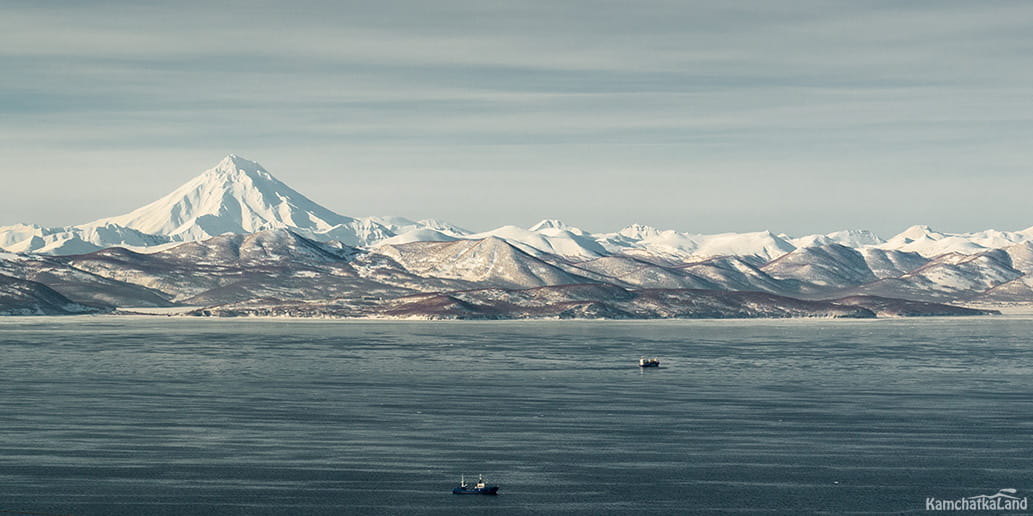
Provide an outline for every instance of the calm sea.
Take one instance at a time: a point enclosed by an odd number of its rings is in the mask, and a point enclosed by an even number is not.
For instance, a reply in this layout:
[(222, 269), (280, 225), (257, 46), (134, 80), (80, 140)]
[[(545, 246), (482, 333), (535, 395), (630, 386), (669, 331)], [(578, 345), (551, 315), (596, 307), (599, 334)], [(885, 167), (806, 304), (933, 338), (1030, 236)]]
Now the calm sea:
[[(924, 513), (926, 498), (955, 499), (1015, 489), (1017, 498), (1033, 495), (1033, 319), (1018, 316), (970, 319), (604, 322), (361, 322), (87, 317), (0, 319), (0, 512), (72, 515), (606, 514), (817, 513)], [(451, 495), (461, 473), (469, 479), (481, 473), (502, 486), (498, 497)], [(661, 357), (662, 368), (641, 371), (636, 364), (641, 355)]]

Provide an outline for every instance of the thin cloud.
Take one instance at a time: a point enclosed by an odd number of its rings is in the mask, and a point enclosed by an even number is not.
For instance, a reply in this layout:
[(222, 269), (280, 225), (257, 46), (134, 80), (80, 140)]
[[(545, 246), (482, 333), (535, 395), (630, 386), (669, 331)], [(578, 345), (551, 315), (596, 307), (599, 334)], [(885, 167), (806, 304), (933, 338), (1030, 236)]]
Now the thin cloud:
[[(20, 189), (30, 197), (84, 171), (71, 164), (81, 155), (95, 174), (102, 156), (110, 157), (109, 174), (135, 174), (131, 158), (157, 154), (168, 158), (148, 170), (184, 179), (226, 152), (260, 149), (254, 160), (286, 163), (301, 183), (318, 184), (342, 173), (316, 163), (356, 163), (368, 192), (388, 191), (406, 177), (416, 192), (434, 191), (447, 213), (415, 195), (394, 195), (372, 202), (344, 184), (327, 204), (348, 214), (395, 213), (504, 223), (540, 215), (519, 212), (563, 205), (587, 225), (613, 220), (606, 207), (581, 198), (576, 185), (591, 177), (597, 196), (619, 196), (629, 188), (619, 182), (621, 166), (647, 185), (666, 184), (671, 192), (706, 183), (708, 195), (694, 199), (691, 216), (647, 202), (629, 207), (627, 216), (689, 231), (712, 231), (700, 214), (709, 212), (751, 231), (761, 224), (787, 232), (835, 230), (857, 219), (802, 216), (797, 207), (821, 196), (850, 204), (840, 193), (860, 173), (876, 192), (937, 177), (953, 187), (935, 189), (944, 207), (967, 197), (966, 175), (1017, 178), (1033, 129), (1033, 113), (1028, 106), (1033, 70), (1025, 64), (1033, 46), (1025, 21), (1033, 18), (1033, 5), (1010, 2), (884, 2), (524, 2), (499, 5), (483, 2), (329, 2), (165, 5), (130, 2), (11, 2), (0, 22), (0, 152), (10, 167), (31, 166), (34, 152), (58, 153), (46, 179), (18, 178)], [(563, 176), (535, 205), (484, 215), (466, 181), (488, 192), (516, 192), (513, 177)], [(112, 214), (88, 200), (46, 207), (41, 193), (33, 204), (0, 207), (0, 223), (48, 218), (72, 223)], [(886, 207), (901, 227), (947, 213), (909, 211), (908, 202), (894, 198)], [(1025, 204), (1012, 206), (1019, 223), (988, 217), (972, 224), (1027, 227), (1033, 214)], [(149, 200), (145, 186), (127, 183), (103, 195)], [(739, 214), (727, 211), (729, 197), (766, 206), (762, 222), (746, 203)], [(773, 199), (753, 199), (743, 184), (760, 181)], [(452, 190), (431, 186), (452, 169), (460, 170)], [(770, 174), (809, 179), (805, 193), (797, 180), (767, 180)]]

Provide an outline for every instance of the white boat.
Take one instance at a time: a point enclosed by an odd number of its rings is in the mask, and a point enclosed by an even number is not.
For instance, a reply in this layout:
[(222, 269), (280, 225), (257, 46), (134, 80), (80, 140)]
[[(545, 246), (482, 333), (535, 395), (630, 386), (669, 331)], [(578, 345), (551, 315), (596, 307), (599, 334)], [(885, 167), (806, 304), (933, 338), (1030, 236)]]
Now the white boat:
[(644, 368), (649, 367), (659, 367), (660, 361), (657, 357), (649, 358), (641, 357), (639, 362), (639, 366)]
[(482, 475), (481, 475), (476, 485), (472, 486), (466, 483), (464, 476), (461, 476), (461, 484), (453, 489), (453, 494), (476, 494), (493, 495), (497, 494), (499, 487), (498, 485), (487, 485)]

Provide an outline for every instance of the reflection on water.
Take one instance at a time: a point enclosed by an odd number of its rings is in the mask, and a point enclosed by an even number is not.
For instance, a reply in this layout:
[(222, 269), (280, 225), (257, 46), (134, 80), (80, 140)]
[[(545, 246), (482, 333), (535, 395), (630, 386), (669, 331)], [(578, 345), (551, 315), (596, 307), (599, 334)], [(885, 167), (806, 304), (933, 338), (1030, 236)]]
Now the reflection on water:
[[(925, 498), (955, 499), (1015, 487), (1020, 497), (1032, 492), (1029, 435), (1033, 427), (1033, 321), (1020, 318), (836, 321), (498, 322), (350, 322), (97, 317), (0, 319), (0, 462), (0, 510), (64, 514), (206, 514), (507, 513), (600, 514), (766, 511), (770, 513), (923, 512)], [(458, 475), (481, 474), (502, 486), (498, 498), (451, 496)], [(659, 369), (639, 369), (639, 356), (660, 356)]]

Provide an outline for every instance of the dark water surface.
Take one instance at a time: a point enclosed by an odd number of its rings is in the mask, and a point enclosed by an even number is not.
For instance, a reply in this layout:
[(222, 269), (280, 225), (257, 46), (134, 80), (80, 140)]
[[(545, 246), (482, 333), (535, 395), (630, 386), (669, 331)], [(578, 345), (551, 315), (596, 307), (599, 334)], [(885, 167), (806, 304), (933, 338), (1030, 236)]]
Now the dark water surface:
[[(1020, 497), (1033, 493), (1033, 319), (1020, 317), (855, 321), (477, 322), (350, 322), (93, 317), (0, 319), (0, 510), (69, 515), (267, 514), (457, 514), (922, 513), (926, 497), (954, 499), (1016, 488)], [(460, 474), (483, 474), (502, 485), (499, 497), (450, 495)], [(661, 369), (640, 371), (636, 360), (643, 354), (662, 357)]]

